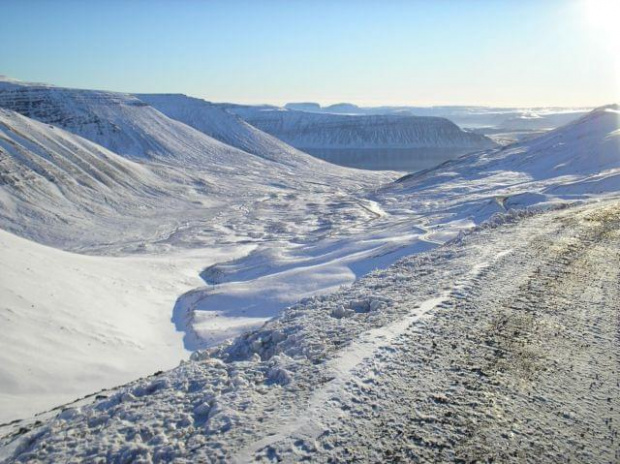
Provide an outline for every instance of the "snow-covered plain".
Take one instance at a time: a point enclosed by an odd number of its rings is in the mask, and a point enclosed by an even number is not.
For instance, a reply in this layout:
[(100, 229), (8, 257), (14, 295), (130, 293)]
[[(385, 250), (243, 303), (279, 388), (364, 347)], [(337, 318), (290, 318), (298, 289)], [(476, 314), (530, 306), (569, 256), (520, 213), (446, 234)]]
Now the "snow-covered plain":
[[(309, 157), (210, 105), (174, 96), (172, 108), (162, 105), (160, 113), (135, 96), (51, 88), (22, 86), (0, 94), (0, 103), (40, 121), (3, 109), (1, 157), (4, 164), (2, 194), (3, 210), (3, 228), (51, 245), (98, 256), (83, 256), (49, 248), (3, 233), (2, 291), (3, 344), (12, 344), (1, 385), (12, 408), (3, 418), (15, 419), (19, 410), (33, 411), (164, 368), (195, 350), (212, 346), (258, 327), (297, 300), (336, 292), (336, 296), (307, 300), (258, 332), (211, 351), (197, 353), (194, 361), (169, 374), (122, 388), (111, 400), (71, 412), (20, 439), (6, 438), (5, 457), (17, 450), (27, 462), (31, 448), (43, 460), (65, 460), (63, 431), (91, 424), (105, 436), (98, 444), (78, 445), (80, 452), (120, 460), (144, 455), (154, 460), (187, 459), (190, 447), (208, 454), (222, 441), (210, 441), (212, 434), (236, 430), (220, 456), (227, 459), (238, 434), (256, 433), (260, 416), (238, 411), (248, 383), (281, 389), (296, 405), (298, 390), (286, 390), (298, 363), (320, 364), (325, 350), (351, 343), (368, 329), (395, 322), (372, 340), (398, 333), (422, 313), (387, 310), (397, 296), (377, 297), (362, 283), (351, 294), (342, 289), (375, 269), (387, 268), (401, 257), (431, 250), (497, 214), (529, 206), (544, 209), (566, 203), (598, 201), (618, 196), (620, 172), (618, 106), (603, 107), (575, 122), (529, 142), (469, 155), (431, 170), (395, 179), (394, 173), (373, 173), (339, 168)], [(137, 416), (146, 425), (159, 414), (168, 430), (194, 427), (182, 444), (175, 435), (149, 424), (144, 436), (132, 433)], [(421, 279), (421, 312), (440, 306), (450, 287), (435, 295), (432, 282)], [(123, 166), (120, 186), (132, 186), (114, 206), (116, 188), (105, 188), (110, 166)], [(462, 279), (475, 279), (493, 257), (485, 255), (482, 260), (464, 261)], [(352, 366), (374, 352), (374, 342), (358, 341), (365, 349), (346, 355)], [(98, 130), (67, 116), (77, 106), (81, 115), (96, 115)], [(52, 218), (76, 215), (85, 230), (76, 237), (72, 225)], [(132, 236), (113, 236), (114, 228), (130, 215)], [(329, 381), (331, 374), (318, 366), (307, 388)], [(90, 165), (96, 159), (102, 169), (87, 176), (72, 166)], [(38, 367), (33, 344), (49, 358), (50, 369)], [(152, 193), (152, 214), (140, 214), (137, 207)], [(39, 175), (40, 190), (23, 189), (24, 182)], [(130, 436), (116, 429), (116, 413), (129, 427)], [(152, 128), (161, 125), (176, 138), (175, 144)], [(446, 256), (444, 277), (450, 281), (450, 250)], [(124, 410), (138, 397), (136, 417)], [(383, 286), (381, 278), (372, 276), (375, 291)], [(55, 442), (49, 454), (38, 444)], [(330, 313), (325, 326), (323, 301)], [(274, 416), (273, 421), (287, 423), (286, 417)], [(89, 236), (88, 223), (98, 226)], [(89, 432), (79, 431), (89, 441)]]

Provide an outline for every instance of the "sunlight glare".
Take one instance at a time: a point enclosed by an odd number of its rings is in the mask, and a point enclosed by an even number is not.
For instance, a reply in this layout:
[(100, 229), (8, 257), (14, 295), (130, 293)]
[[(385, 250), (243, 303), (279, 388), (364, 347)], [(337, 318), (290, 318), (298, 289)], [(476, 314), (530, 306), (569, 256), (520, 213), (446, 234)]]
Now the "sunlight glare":
[(594, 33), (600, 44), (609, 54), (609, 59), (613, 61), (613, 65), (615, 70), (616, 88), (616, 96), (620, 99), (620, 55), (619, 51), (620, 37), (620, 0), (583, 0), (584, 11), (584, 15), (590, 29)]

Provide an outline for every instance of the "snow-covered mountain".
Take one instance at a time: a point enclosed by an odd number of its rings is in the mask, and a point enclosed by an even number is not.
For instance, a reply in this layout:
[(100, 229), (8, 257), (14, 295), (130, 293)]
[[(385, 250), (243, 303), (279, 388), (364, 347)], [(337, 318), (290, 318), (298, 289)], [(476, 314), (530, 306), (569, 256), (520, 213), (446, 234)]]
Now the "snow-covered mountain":
[[(235, 116), (200, 100), (176, 96), (172, 105), (163, 105), (171, 98), (150, 96), (149, 100), (157, 100), (169, 111), (195, 125), (197, 129), (170, 117), (132, 95), (109, 92), (70, 89), (7, 80), (0, 83), (0, 105), (4, 131), (4, 172), (2, 221), (4, 228), (48, 244), (71, 248), (136, 241), (143, 239), (151, 243), (170, 237), (179, 237), (180, 230), (197, 221), (209, 230), (211, 217), (218, 214), (237, 220), (226, 212), (231, 206), (284, 192), (311, 191), (326, 189), (320, 183), (354, 190), (387, 177), (333, 166), (297, 150), (249, 125)], [(36, 188), (23, 188), (30, 180), (36, 178)], [(93, 233), (85, 233), (92, 226)]]
[(310, 154), (337, 164), (374, 169), (416, 170), (433, 166), (458, 155), (495, 146), (494, 142), (482, 135), (465, 132), (447, 119), (434, 117), (419, 117), (407, 115), (357, 115), (317, 113), (276, 108), (233, 105), (224, 105), (228, 110), (237, 114), (252, 125)]

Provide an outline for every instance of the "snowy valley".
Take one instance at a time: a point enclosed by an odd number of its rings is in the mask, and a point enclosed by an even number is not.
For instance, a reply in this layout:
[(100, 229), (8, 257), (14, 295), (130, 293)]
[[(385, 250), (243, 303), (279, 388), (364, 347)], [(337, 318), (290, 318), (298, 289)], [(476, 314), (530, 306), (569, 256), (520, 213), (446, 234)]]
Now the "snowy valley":
[[(611, 105), (591, 110), (532, 112), (452, 109), (398, 109), (322, 108), (308, 103), (275, 107), (213, 103), (179, 94), (131, 94), (65, 88), (7, 80), (0, 82), (0, 319), (0, 462), (114, 462), (385, 461), (479, 461), (521, 462), (535, 455), (559, 463), (568, 452), (580, 461), (607, 462), (618, 460), (618, 292), (620, 201), (620, 107)], [(502, 117), (495, 130), (537, 132), (508, 140), (470, 130)]]

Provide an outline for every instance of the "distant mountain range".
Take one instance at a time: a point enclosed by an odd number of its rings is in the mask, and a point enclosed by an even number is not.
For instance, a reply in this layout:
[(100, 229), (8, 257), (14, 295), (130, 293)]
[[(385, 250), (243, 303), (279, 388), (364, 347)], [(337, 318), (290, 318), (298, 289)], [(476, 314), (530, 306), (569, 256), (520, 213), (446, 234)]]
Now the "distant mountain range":
[(482, 106), (433, 106), (429, 107), (401, 106), (362, 107), (349, 103), (336, 104), (323, 107), (317, 103), (306, 102), (302, 103), (289, 103), (285, 105), (285, 109), (317, 113), (361, 115), (384, 115), (395, 114), (402, 115), (443, 117), (449, 119), (464, 128), (479, 128), (484, 127), (497, 129), (530, 130), (553, 129), (574, 120), (592, 110), (591, 108), (540, 107), (536, 108), (486, 107)]

